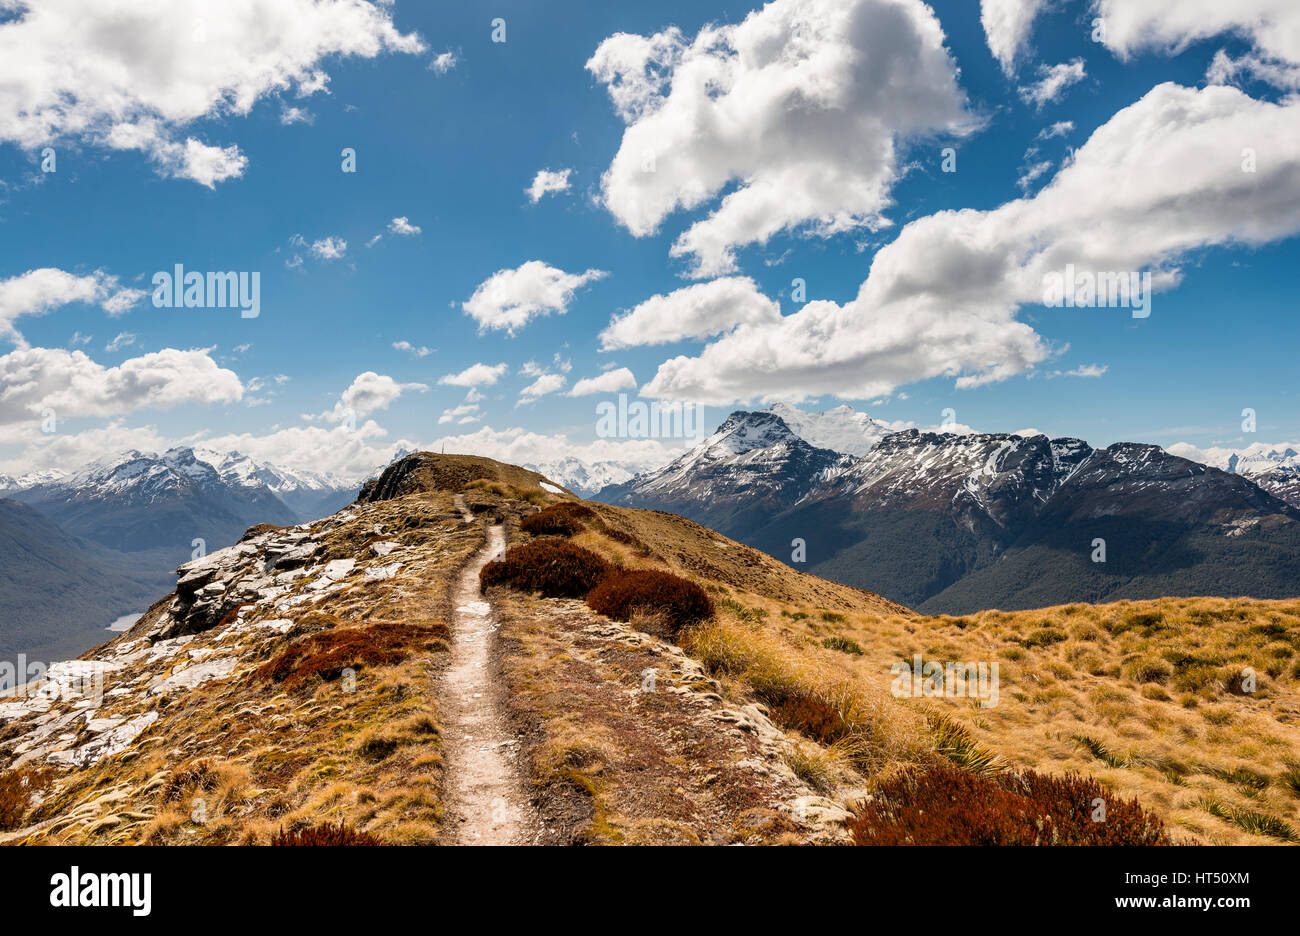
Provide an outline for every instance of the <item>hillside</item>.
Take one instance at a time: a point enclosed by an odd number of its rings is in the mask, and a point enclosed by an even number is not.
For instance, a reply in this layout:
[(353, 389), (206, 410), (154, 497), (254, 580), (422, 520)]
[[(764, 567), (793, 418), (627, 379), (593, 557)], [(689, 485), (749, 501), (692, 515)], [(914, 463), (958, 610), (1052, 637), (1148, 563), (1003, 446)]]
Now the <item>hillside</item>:
[[(1181, 841), (1245, 841), (1244, 809), (1295, 819), (1286, 759), (1300, 742), (1295, 724), (1299, 606), (1280, 603), (1173, 604), (1154, 617), (1143, 607), (1082, 608), (962, 619), (922, 617), (875, 594), (808, 575), (680, 516), (581, 501), (535, 472), (481, 458), (417, 454), (401, 459), (363, 488), (357, 503), (324, 520), (289, 528), (255, 526), (237, 545), (181, 567), (176, 591), (154, 604), (132, 630), (51, 676), (103, 675), (102, 693), (85, 700), (65, 692), (0, 701), (0, 767), (28, 773), (35, 794), (0, 837), (7, 843), (264, 843), (336, 823), (383, 843), (788, 844), (870, 841), (900, 786), (915, 791), (954, 770), (986, 795), (1016, 796), (1022, 782), (1054, 798), (1051, 841), (1158, 841), (1165, 833), (1127, 799), (1133, 795)], [(890, 664), (917, 655), (1001, 663), (999, 705), (893, 695)], [(1260, 672), (1259, 691), (1245, 697), (1225, 691), (1221, 670), (1246, 662)], [(1081, 821), (1085, 799), (1101, 794), (1124, 822), (1098, 826)], [(1111, 758), (1097, 763), (1069, 734), (1089, 734)], [(1105, 783), (1051, 779), (1078, 767)], [(644, 599), (618, 599), (643, 581), (655, 583)], [(1039, 768), (1049, 779), (1011, 773), (1005, 768)]]
[(0, 659), (12, 661), (21, 653), (30, 661), (48, 662), (72, 656), (111, 637), (106, 629), (117, 617), (137, 612), (148, 604), (167, 584), (167, 575), (152, 575), (137, 565), (67, 534), (40, 513), (16, 501), (0, 498), (0, 584)]

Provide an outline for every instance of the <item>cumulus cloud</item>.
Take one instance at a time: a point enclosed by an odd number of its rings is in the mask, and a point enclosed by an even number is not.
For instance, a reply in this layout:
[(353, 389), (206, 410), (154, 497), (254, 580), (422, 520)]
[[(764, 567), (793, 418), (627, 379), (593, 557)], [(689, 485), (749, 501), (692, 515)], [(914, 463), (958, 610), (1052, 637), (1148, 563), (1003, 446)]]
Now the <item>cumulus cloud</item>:
[(346, 240), (330, 236), (313, 242), (310, 248), (313, 255), (322, 260), (332, 260), (341, 259), (346, 253), (348, 244)]
[[(952, 376), (960, 389), (1021, 374), (1047, 358), (1051, 349), (1030, 326), (1015, 319), (1019, 305), (1043, 303), (1045, 275), (1065, 270), (1151, 271), (1157, 289), (1178, 283), (1178, 258), (1190, 250), (1226, 244), (1258, 245), (1300, 232), (1300, 99), (1274, 103), (1252, 99), (1232, 87), (1214, 86), (1198, 90), (1166, 82), (1101, 125), (1044, 189), (991, 210), (945, 211), (908, 223), (894, 242), (879, 250), (857, 296), (844, 305), (818, 300), (773, 324), (747, 324), (708, 345), (699, 356), (666, 360), (642, 394), (711, 403), (833, 395), (850, 400), (887, 395), (896, 385), (938, 376)], [(1240, 171), (1242, 140), (1271, 140), (1274, 156), (1254, 174)]]
[(26, 347), (26, 342), (14, 326), (15, 319), (25, 316), (40, 316), (67, 304), (78, 302), (98, 305), (111, 316), (121, 315), (147, 294), (144, 290), (121, 287), (117, 278), (98, 271), (88, 275), (80, 276), (55, 268), (38, 268), (0, 281), (0, 339), (9, 339), (20, 347)]
[(324, 90), (329, 77), (320, 66), (326, 58), (422, 52), (425, 46), (417, 34), (401, 34), (393, 25), (388, 5), (355, 0), (71, 0), (5, 1), (10, 18), (0, 23), (0, 61), (5, 62), (5, 81), (0, 87), (0, 139), (29, 149), (69, 139), (88, 145), (145, 152), (163, 175), (190, 179), (208, 187), (243, 173), (247, 160), (236, 145), (211, 145), (185, 133), (188, 126), (202, 119), (246, 115), (262, 98), (292, 91), (301, 97)]
[(355, 421), (377, 410), (385, 409), (406, 391), (425, 391), (429, 387), (420, 383), (399, 383), (389, 376), (367, 371), (357, 376), (352, 383), (342, 394), (332, 410), (322, 414), (322, 418), (331, 422)]
[(614, 317), (600, 336), (602, 351), (641, 345), (653, 345), (720, 334), (744, 323), (773, 323), (780, 320), (779, 305), (761, 293), (753, 280), (747, 277), (727, 277), (682, 288), (665, 295), (655, 295), (622, 315)]
[(431, 70), (440, 75), (445, 74), (455, 67), (460, 61), (453, 51), (444, 51), (433, 58), (427, 67)]
[(595, 377), (579, 379), (567, 395), (571, 397), (578, 397), (600, 393), (616, 393), (620, 391), (636, 389), (637, 383), (633, 372), (625, 366), (607, 371)]
[(1010, 75), (1014, 73), (1016, 61), (1028, 44), (1034, 21), (1045, 5), (1045, 0), (981, 0), (981, 21), (990, 51), (999, 62), (1005, 74)]
[(444, 375), (438, 379), (438, 384), (465, 387), (474, 387), (495, 384), (499, 378), (505, 374), (508, 369), (508, 365), (503, 362), (496, 365), (488, 365), (481, 363), (476, 363), (458, 373)]
[[(572, 457), (586, 463), (609, 462), (622, 466), (633, 473), (661, 466), (681, 454), (692, 442), (651, 439), (622, 440), (598, 439), (589, 443), (580, 443), (563, 434), (542, 434), (516, 427), (499, 430), (484, 425), (474, 432), (435, 439), (428, 447), (434, 451), (446, 450), (449, 454), (473, 454), (492, 458), (511, 464), (540, 464)], [(593, 409), (593, 426), (597, 418)]]
[(419, 226), (409, 223), (408, 218), (404, 216), (394, 218), (388, 223), (388, 231), (400, 236), (412, 236), (420, 234), (422, 230)]
[(1076, 58), (1070, 62), (1053, 65), (1043, 65), (1038, 68), (1039, 81), (1026, 86), (1022, 86), (1018, 89), (1021, 99), (1041, 110), (1045, 106), (1061, 99), (1069, 87), (1083, 80), (1086, 76), (1085, 64), (1081, 58)]
[(391, 343), (394, 349), (408, 353), (418, 358), (424, 358), (434, 351), (426, 346), (416, 346), (405, 340)]
[(0, 357), (0, 425), (39, 418), (45, 409), (53, 410), (58, 418), (113, 417), (141, 409), (165, 409), (184, 404), (230, 403), (241, 400), (244, 389), (236, 373), (218, 366), (209, 354), (212, 349), (181, 350), (170, 348), (129, 359), (114, 367), (103, 367), (78, 349), (22, 348)]
[(706, 26), (691, 40), (674, 27), (651, 36), (620, 33), (603, 40), (585, 67), (608, 89), (614, 107), (627, 125), (618, 151), (600, 182), (603, 204), (636, 237), (652, 235), (669, 214), (710, 204), (726, 187), (737, 184), (707, 216), (679, 235), (671, 255), (692, 259), (692, 276), (704, 278), (734, 271), (736, 248), (796, 230), (818, 236), (885, 227), (890, 188), (898, 175), (899, 140), (935, 132), (960, 133), (972, 127), (938, 19), (921, 0), (774, 0), (736, 25)]
[(1206, 0), (1145, 0), (1141, 4), (1122, 0), (1094, 0), (1094, 10), (1105, 22), (1104, 44), (1120, 58), (1127, 59), (1143, 50), (1177, 54), (1195, 42), (1223, 35), (1244, 36), (1254, 47), (1254, 51), (1234, 60), (1221, 51), (1211, 67), (1211, 80), (1228, 80), (1243, 71), (1284, 88), (1300, 88), (1300, 6), (1290, 0), (1237, 0), (1230, 4)]
[(577, 289), (606, 276), (606, 272), (590, 269), (580, 274), (571, 274), (534, 259), (515, 269), (499, 270), (477, 287), (470, 299), (463, 303), (463, 308), (479, 325), (480, 331), (488, 329), (505, 329), (511, 335), (533, 318), (554, 314), (564, 314)]
[(543, 197), (550, 193), (567, 191), (570, 187), (570, 176), (573, 170), (569, 169), (554, 171), (543, 169), (538, 172), (529, 187), (525, 190), (531, 202), (535, 204)]
[(566, 382), (566, 378), (562, 374), (544, 373), (520, 392), (517, 405), (530, 404), (543, 397), (552, 394), (563, 388)]

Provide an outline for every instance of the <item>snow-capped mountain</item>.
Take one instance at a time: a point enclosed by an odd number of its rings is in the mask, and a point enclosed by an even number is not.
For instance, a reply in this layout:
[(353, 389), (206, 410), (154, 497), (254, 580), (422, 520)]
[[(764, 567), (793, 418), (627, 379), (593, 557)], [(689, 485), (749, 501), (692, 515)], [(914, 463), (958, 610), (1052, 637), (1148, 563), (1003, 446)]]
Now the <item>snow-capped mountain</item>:
[(814, 447), (823, 448), (842, 454), (861, 456), (866, 454), (876, 443), (895, 430), (865, 413), (859, 412), (846, 404), (824, 412), (810, 413), (784, 403), (776, 403), (767, 410), (782, 419), (790, 430)]
[(782, 417), (772, 412), (748, 412), (736, 411), (708, 438), (664, 467), (635, 477), (632, 481), (602, 489), (597, 498), (608, 503), (650, 507), (680, 513), (720, 530), (738, 531), (755, 528), (780, 511), (788, 507), (823, 480), (844, 468), (852, 458), (828, 449), (815, 447), (794, 432)]
[(281, 500), (303, 521), (315, 519), (331, 514), (352, 501), (360, 487), (359, 480), (341, 478), (331, 473), (294, 470), (259, 461), (236, 451), (224, 452), (199, 448), (193, 450), (196, 458), (212, 466), (227, 484), (245, 488), (264, 488), (272, 492)]
[(1228, 472), (1248, 477), (1261, 487), (1293, 506), (1300, 507), (1300, 445), (1275, 445), (1256, 443), (1239, 449), (1215, 447), (1202, 449), (1183, 443), (1169, 446), (1168, 451), (1178, 456), (1201, 462)]
[[(1300, 511), (1260, 487), (1253, 478), (1189, 461), (1151, 445), (1123, 442), (1098, 450), (1079, 439), (1015, 434), (946, 434), (905, 430), (868, 442), (880, 423), (842, 407), (825, 414), (805, 414), (785, 406), (766, 412), (734, 412), (712, 437), (663, 468), (600, 492), (601, 501), (676, 511), (788, 561), (802, 552), (811, 571), (929, 611), (961, 611), (979, 607), (1019, 607), (1144, 594), (1213, 593), (1267, 596), (1289, 594), (1300, 574)], [(1106, 564), (1091, 561), (1091, 543), (1105, 539), (1111, 550)], [(813, 445), (808, 437), (844, 448), (858, 444), (863, 454), (845, 454)]]
[(546, 476), (556, 483), (584, 497), (588, 497), (610, 485), (622, 484), (634, 477), (634, 472), (623, 464), (608, 461), (584, 462), (571, 455), (563, 458), (541, 463), (530, 463), (523, 466)]

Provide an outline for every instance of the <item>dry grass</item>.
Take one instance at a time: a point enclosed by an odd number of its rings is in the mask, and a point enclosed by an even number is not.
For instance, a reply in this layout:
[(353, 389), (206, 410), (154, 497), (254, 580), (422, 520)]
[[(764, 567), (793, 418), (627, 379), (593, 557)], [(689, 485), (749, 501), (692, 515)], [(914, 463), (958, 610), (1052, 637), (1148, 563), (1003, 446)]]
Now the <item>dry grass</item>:
[[(769, 627), (810, 659), (818, 653), (808, 645), (852, 640), (863, 653), (834, 655), (868, 683), (888, 687), (890, 666), (920, 653), (926, 661), (999, 663), (999, 701), (991, 707), (971, 698), (901, 699), (896, 703), (904, 709), (936, 708), (973, 743), (1005, 764), (1058, 774), (1072, 770), (1091, 774), (1119, 795), (1135, 798), (1167, 823), (1175, 839), (1223, 844), (1265, 844), (1288, 840), (1286, 830), (1298, 826), (1300, 725), (1300, 601), (1263, 601), (1208, 598), (1171, 598), (1093, 606), (1077, 604), (1023, 612), (990, 611), (959, 617), (848, 614), (844, 622), (825, 622), (815, 608), (768, 617)], [(945, 754), (959, 762), (966, 759), (940, 738)]]

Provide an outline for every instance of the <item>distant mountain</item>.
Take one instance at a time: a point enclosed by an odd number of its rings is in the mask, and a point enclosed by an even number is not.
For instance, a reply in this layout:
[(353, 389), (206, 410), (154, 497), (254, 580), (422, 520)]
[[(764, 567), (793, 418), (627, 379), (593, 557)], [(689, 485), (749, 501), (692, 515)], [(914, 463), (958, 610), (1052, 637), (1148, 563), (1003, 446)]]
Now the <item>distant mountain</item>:
[(1255, 443), (1242, 449), (1214, 448), (1202, 450), (1186, 444), (1179, 444), (1168, 447), (1171, 453), (1249, 478), (1261, 487), (1293, 506), (1300, 507), (1300, 452), (1293, 446), (1275, 446), (1262, 443)]
[[(861, 455), (813, 446), (811, 437), (847, 448), (869, 439), (881, 424), (858, 413), (802, 414), (784, 406), (765, 412), (735, 412), (710, 439), (663, 468), (600, 492), (600, 501), (675, 511), (790, 562), (801, 540), (808, 570), (926, 611), (962, 613), (990, 607), (1015, 608), (1182, 593), (1290, 597), (1300, 586), (1300, 511), (1246, 477), (1176, 457), (1154, 446), (1123, 442), (1097, 451), (1079, 439), (1001, 434), (938, 434), (911, 430), (883, 435)], [(1092, 562), (1095, 539), (1106, 542), (1106, 562)]]
[(546, 476), (554, 482), (584, 497), (589, 497), (607, 486), (624, 483), (633, 477), (634, 473), (623, 465), (609, 461), (586, 463), (570, 455), (564, 458), (541, 463), (530, 463), (523, 466)]
[(69, 533), (123, 553), (156, 551), (178, 562), (189, 556), (196, 538), (203, 539), (208, 548), (220, 548), (236, 541), (248, 526), (265, 522), (288, 525), (298, 522), (295, 513), (262, 482), (231, 483), (190, 448), (177, 448), (157, 456), (133, 451), (95, 462), (73, 475), (13, 492), (11, 496), (40, 510)]
[(360, 488), (360, 483), (343, 479), (329, 473), (295, 471), (256, 460), (237, 452), (221, 452), (205, 449), (194, 449), (195, 457), (211, 465), (227, 484), (253, 490), (264, 488), (277, 496), (296, 516), (300, 522), (307, 522), (332, 514), (354, 500)]
[(741, 539), (793, 504), (824, 479), (847, 466), (852, 458), (827, 449), (815, 447), (794, 433), (782, 417), (771, 412), (735, 412), (706, 440), (664, 467), (602, 490), (596, 498), (610, 504), (659, 509), (677, 513)]
[(74, 656), (112, 636), (104, 629), (120, 616), (143, 610), (173, 578), (165, 568), (151, 573), (136, 562), (70, 537), (49, 519), (25, 504), (0, 498), (0, 624), (0, 659), (13, 663), (18, 653), (25, 653), (29, 660), (46, 663)]

